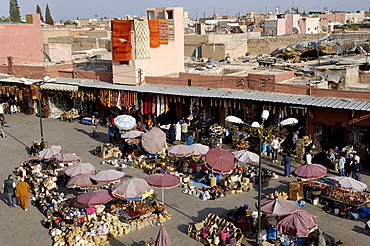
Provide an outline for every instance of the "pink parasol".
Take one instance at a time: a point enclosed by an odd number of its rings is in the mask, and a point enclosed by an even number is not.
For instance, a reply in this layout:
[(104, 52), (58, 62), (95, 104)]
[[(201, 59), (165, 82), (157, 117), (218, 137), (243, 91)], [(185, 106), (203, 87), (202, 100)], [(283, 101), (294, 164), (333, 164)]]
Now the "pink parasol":
[(282, 218), (277, 224), (277, 228), (280, 232), (289, 234), (291, 236), (303, 237), (307, 237), (311, 230), (315, 229), (318, 225), (317, 222), (316, 217), (312, 214), (303, 209), (298, 209), (297, 211)]
[(77, 188), (86, 189), (93, 185), (93, 184), (90, 179), (92, 175), (91, 173), (86, 173), (84, 174), (79, 174), (69, 179), (69, 180), (66, 186), (68, 188)]
[(159, 128), (155, 127), (150, 130), (142, 135), (142, 144), (145, 150), (149, 153), (153, 154), (162, 151), (163, 149), (166, 145), (166, 134)]
[(68, 167), (67, 168), (64, 173), (71, 177), (75, 176), (79, 174), (89, 173), (92, 174), (94, 173), (96, 169), (95, 168), (91, 163), (78, 163)]
[(187, 156), (191, 156), (193, 154), (194, 150), (190, 146), (181, 144), (179, 145), (174, 145), (168, 148), (167, 147), (167, 152), (169, 156), (183, 157)]
[[(299, 209), (299, 206), (294, 202), (296, 201), (287, 200), (280, 198), (274, 199), (266, 198), (262, 200), (261, 201), (261, 211), (267, 214), (272, 214), (280, 216), (283, 215), (289, 214)], [(258, 203), (255, 203), (256, 207), (258, 207)]]
[(164, 204), (164, 196), (163, 189), (166, 188), (171, 188), (179, 185), (181, 182), (180, 178), (174, 175), (169, 174), (165, 173), (160, 173), (162, 174), (153, 174), (146, 177), (145, 178), (146, 181), (153, 187), (162, 188), (162, 201)]
[(121, 134), (121, 138), (126, 139), (133, 139), (140, 138), (144, 132), (140, 131), (133, 130), (131, 131), (125, 132)]
[(295, 176), (300, 178), (309, 179), (319, 178), (324, 176), (327, 172), (327, 168), (320, 164), (305, 164), (295, 169), (292, 173)]
[(43, 159), (49, 159), (53, 157), (62, 151), (62, 146), (53, 146), (55, 145), (48, 147), (39, 152), (38, 157), (38, 159), (42, 160)]
[(193, 154), (195, 156), (205, 155), (209, 150), (209, 146), (196, 143), (189, 146), (192, 147), (194, 151)]
[(60, 153), (56, 155), (55, 156), (56, 160), (61, 163), (69, 163), (81, 161), (81, 158), (75, 154), (70, 153), (62, 154), (64, 153)]
[(112, 192), (112, 196), (128, 200), (128, 201), (133, 200), (140, 200), (144, 199), (153, 193), (153, 190), (144, 179), (136, 178), (131, 178), (133, 179), (128, 179), (124, 180), (116, 186), (116, 187)]
[(233, 152), (232, 152), (237, 160), (237, 161), (242, 162), (259, 162), (259, 156), (256, 154), (252, 152), (245, 150), (241, 150)]
[(341, 176), (335, 176), (333, 177), (327, 177), (327, 179), (329, 179), (336, 183), (337, 184), (342, 188), (346, 189), (350, 189), (358, 191), (363, 191), (367, 189), (367, 185), (365, 183), (361, 182), (349, 177)]
[(77, 196), (77, 202), (84, 206), (94, 206), (104, 204), (112, 200), (112, 197), (110, 195), (108, 190), (102, 189), (101, 190), (93, 191), (88, 192)]
[(156, 239), (154, 246), (171, 246), (171, 241), (169, 236), (163, 224), (162, 224)]
[(234, 169), (235, 165), (235, 156), (229, 151), (225, 149), (221, 148), (215, 148), (210, 150), (209, 150), (206, 155), (206, 165), (215, 172), (220, 173), (227, 173)]
[(112, 170), (103, 170), (92, 176), (91, 179), (95, 180), (97, 182), (111, 182), (119, 180), (124, 177), (125, 173), (123, 172), (118, 171), (114, 170), (110, 169)]

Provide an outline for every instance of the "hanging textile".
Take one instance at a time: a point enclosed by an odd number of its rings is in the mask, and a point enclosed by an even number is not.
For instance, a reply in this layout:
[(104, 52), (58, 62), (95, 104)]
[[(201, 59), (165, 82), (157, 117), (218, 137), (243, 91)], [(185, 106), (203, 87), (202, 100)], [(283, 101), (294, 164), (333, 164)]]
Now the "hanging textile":
[(139, 20), (135, 19), (134, 21), (135, 39), (135, 55), (137, 59), (146, 59), (150, 58), (150, 35), (149, 31), (148, 20)]
[(130, 20), (113, 20), (112, 23), (112, 52), (113, 60), (116, 61), (128, 61), (132, 59), (131, 56), (131, 39), (132, 21)]
[(167, 45), (168, 43), (168, 24), (167, 20), (163, 20), (162, 19), (158, 20), (159, 31), (160, 39), (160, 45)]
[(150, 38), (150, 48), (158, 48), (160, 45), (160, 35), (159, 31), (158, 20), (154, 19), (156, 20), (148, 20), (149, 24)]
[(161, 108), (160, 101), (161, 103), (160, 96), (161, 95), (157, 95), (156, 98), (157, 98), (156, 111), (156, 116), (158, 117), (159, 116), (161, 111)]
[(169, 110), (169, 99), (170, 97), (166, 95), (165, 98), (165, 112), (166, 114)]
[(165, 112), (165, 102), (164, 97), (162, 94), (160, 97), (160, 114), (166, 113)]
[(135, 107), (135, 111), (139, 110), (140, 109), (142, 105), (140, 107), (140, 103), (138, 97), (138, 95), (135, 91), (134, 95), (135, 99), (134, 97)]
[(152, 115), (156, 114), (156, 104), (157, 102), (156, 97), (153, 96), (152, 100), (151, 109), (151, 113)]
[(168, 19), (168, 40), (170, 41), (174, 41), (175, 37), (175, 35), (174, 20), (172, 19)]
[(140, 99), (140, 111), (141, 115), (144, 115), (144, 99), (143, 94)]
[(120, 109), (121, 110), (122, 110), (121, 105), (121, 91), (119, 91), (118, 94), (117, 102), (116, 107)]

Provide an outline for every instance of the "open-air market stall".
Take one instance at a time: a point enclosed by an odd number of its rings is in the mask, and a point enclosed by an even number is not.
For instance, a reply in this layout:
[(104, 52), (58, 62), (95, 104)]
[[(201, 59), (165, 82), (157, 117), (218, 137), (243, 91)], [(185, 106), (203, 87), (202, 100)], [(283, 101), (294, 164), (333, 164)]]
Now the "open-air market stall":
[[(65, 192), (58, 191), (58, 186), (57, 173), (55, 169), (56, 164), (49, 159), (44, 159), (40, 160), (32, 160), (24, 162), (16, 171), (17, 176), (25, 177), (32, 188), (34, 196), (31, 201), (46, 217), (42, 224), (49, 229), (55, 245), (103, 245), (108, 243), (108, 241), (122, 235), (134, 232), (143, 228), (157, 225), (171, 218), (171, 214), (166, 211), (164, 205), (157, 203), (151, 199), (152, 190), (149, 186), (151, 192), (145, 193), (145, 197), (141, 195), (140, 200), (136, 200), (137, 196), (131, 197), (124, 195), (127, 199), (114, 198), (112, 202), (111, 191), (104, 189), (98, 189), (85, 193), (80, 194), (75, 198)], [(80, 169), (91, 166), (84, 163), (79, 163), (67, 168), (66, 173), (72, 176), (77, 177), (82, 172), (88, 172), (89, 177), (95, 168), (85, 171)], [(112, 181), (107, 170), (106, 176), (102, 170), (102, 174), (94, 177), (100, 182)], [(117, 180), (117, 174), (121, 179), (124, 173), (118, 173), (114, 172), (113, 180)]]

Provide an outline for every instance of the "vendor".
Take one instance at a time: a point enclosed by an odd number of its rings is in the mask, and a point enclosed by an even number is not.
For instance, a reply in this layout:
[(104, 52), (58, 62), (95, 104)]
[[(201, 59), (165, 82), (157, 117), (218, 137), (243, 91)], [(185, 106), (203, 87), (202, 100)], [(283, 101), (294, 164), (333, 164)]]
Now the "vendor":
[(29, 156), (37, 156), (39, 152), (40, 148), (40, 144), (35, 141), (34, 140), (30, 148)]
[(249, 206), (248, 204), (244, 204), (244, 205), (239, 207), (233, 214), (233, 216), (235, 219), (239, 217), (239, 216), (243, 217), (241, 216), (246, 216), (246, 213), (249, 209), (248, 210)]

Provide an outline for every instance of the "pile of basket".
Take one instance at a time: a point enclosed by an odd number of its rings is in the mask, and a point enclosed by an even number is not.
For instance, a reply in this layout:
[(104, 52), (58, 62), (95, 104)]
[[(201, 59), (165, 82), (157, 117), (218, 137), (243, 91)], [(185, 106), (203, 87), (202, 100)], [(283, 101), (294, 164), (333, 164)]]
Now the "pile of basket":
[(189, 225), (188, 230), (188, 236), (206, 245), (214, 246), (221, 245), (220, 233), (225, 230), (229, 232), (232, 236), (228, 238), (227, 245), (240, 246), (243, 238), (243, 234), (239, 228), (236, 228), (234, 224), (226, 220), (219, 217), (218, 215), (210, 213), (204, 220), (193, 225)]

